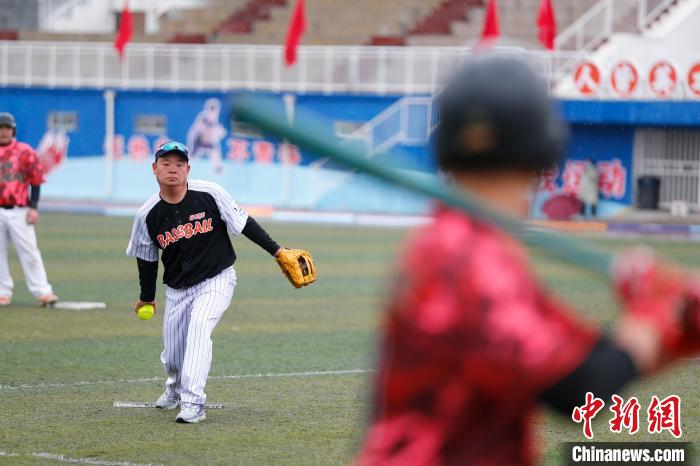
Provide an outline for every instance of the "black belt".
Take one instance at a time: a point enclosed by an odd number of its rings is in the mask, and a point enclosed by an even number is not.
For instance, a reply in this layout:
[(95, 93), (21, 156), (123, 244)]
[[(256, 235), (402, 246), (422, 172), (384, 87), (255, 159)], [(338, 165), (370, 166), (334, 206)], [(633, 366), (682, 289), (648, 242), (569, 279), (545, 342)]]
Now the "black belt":
[(4, 205), (0, 205), (0, 208), (8, 210), (13, 209), (18, 206), (13, 205), (9, 206)]

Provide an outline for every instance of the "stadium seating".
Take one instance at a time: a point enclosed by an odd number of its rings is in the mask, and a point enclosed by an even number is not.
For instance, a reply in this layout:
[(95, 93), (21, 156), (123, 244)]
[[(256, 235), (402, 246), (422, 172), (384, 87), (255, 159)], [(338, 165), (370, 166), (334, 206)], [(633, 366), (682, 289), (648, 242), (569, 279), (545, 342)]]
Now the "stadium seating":
[[(63, 33), (36, 31), (23, 30), (19, 32), (18, 39), (25, 41), (64, 42), (106, 42), (110, 43), (114, 41), (115, 36), (113, 33), (109, 34), (87, 33)], [(163, 43), (173, 39), (175, 35), (168, 33), (150, 34), (136, 33), (132, 36), (131, 42), (138, 43)]]
[(244, 8), (249, 2), (249, 0), (210, 0), (209, 5), (205, 8), (187, 9), (175, 10), (166, 14), (160, 21), (160, 28), (163, 33), (178, 34), (199, 34), (210, 35), (221, 25), (223, 20), (230, 17)]
[[(483, 22), (485, 0), (382, 0), (358, 0), (352, 3), (341, 0), (306, 0), (307, 30), (304, 43), (308, 45), (352, 44), (395, 45), (461, 45), (474, 42), (479, 36)], [(234, 10), (229, 5), (230, 18), (214, 27), (216, 16), (223, 17), (224, 9), (217, 14), (211, 13), (213, 19), (205, 25), (218, 33), (214, 41), (228, 43), (282, 43), (286, 33), (286, 27), (294, 2), (289, 0), (238, 0), (238, 9)], [(499, 8), (502, 36), (518, 45), (537, 46), (537, 29), (535, 23), (540, 0), (499, 0)], [(555, 2), (559, 31), (564, 30), (598, 0), (569, 0)], [(187, 26), (182, 25), (174, 29), (185, 33)]]
[[(459, 45), (470, 44), (477, 40), (481, 33), (485, 11), (485, 0), (446, 0), (438, 9), (418, 23), (407, 39), (407, 45)], [(501, 34), (506, 42), (530, 47), (537, 45), (537, 31), (536, 20), (541, 0), (498, 0), (498, 8)], [(571, 24), (598, 0), (572, 0), (554, 2), (558, 31), (562, 31)]]
[(254, 25), (257, 21), (270, 19), (271, 11), (273, 8), (287, 5), (287, 0), (252, 0), (243, 7), (238, 10), (225, 21), (217, 27), (217, 32), (226, 33), (245, 33), (252, 32)]
[[(380, 2), (373, 0), (357, 0), (353, 2), (342, 0), (306, 0), (307, 32), (303, 42), (308, 45), (358, 45), (370, 42), (373, 36), (388, 37), (403, 37), (417, 20), (430, 13), (433, 8), (439, 6), (442, 0), (384, 0)], [(286, 34), (287, 25), (294, 2), (288, 0), (284, 6), (277, 1), (277, 8), (268, 8), (263, 16), (259, 16), (251, 23), (250, 34), (234, 34), (230, 27), (221, 28), (215, 41), (230, 43), (282, 43)], [(256, 3), (263, 0), (254, 0), (250, 3)]]
[(17, 40), (19, 39), (19, 35), (18, 31), (14, 30), (0, 30), (0, 40)]
[(7, 30), (32, 29), (37, 29), (39, 25), (39, 0), (0, 0), (0, 29)]
[[(440, 46), (473, 44), (479, 38), (483, 24), (486, 0), (357, 0), (350, 2), (343, 0), (306, 0), (307, 30), (303, 40), (304, 45), (425, 45)], [(170, 10), (160, 20), (160, 33), (148, 35), (143, 34), (143, 13), (136, 12), (134, 42), (283, 44), (295, 0), (209, 0), (205, 7)], [(50, 33), (38, 31), (38, 0), (0, 0), (0, 38), (7, 40), (85, 41), (112, 41), (112, 34), (82, 34)], [(502, 40), (501, 45), (517, 45), (538, 48), (536, 18), (541, 0), (497, 0)], [(554, 2), (558, 32), (564, 31), (598, 0), (558, 0)], [(634, 11), (618, 8), (614, 20), (614, 32), (636, 32), (637, 17)], [(576, 46), (572, 44), (562, 44), (565, 50)], [(619, 0), (620, 4), (634, 0)]]
[(411, 34), (451, 34), (451, 26), (454, 21), (468, 21), (467, 13), (470, 8), (483, 6), (483, 0), (445, 0), (436, 8), (415, 25), (411, 31)]

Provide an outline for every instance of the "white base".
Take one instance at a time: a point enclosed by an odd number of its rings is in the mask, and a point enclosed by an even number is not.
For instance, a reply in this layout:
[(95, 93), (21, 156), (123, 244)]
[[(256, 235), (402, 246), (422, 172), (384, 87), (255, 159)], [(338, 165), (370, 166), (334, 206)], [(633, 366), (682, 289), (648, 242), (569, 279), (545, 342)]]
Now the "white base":
[(81, 310), (106, 309), (106, 303), (102, 302), (85, 302), (63, 301), (58, 301), (49, 307), (58, 309)]
[[(154, 402), (124, 402), (116, 401), (113, 403), (113, 407), (120, 408), (155, 408), (156, 406)], [(223, 409), (223, 404), (218, 404), (215, 403), (211, 404), (205, 404), (205, 409)]]

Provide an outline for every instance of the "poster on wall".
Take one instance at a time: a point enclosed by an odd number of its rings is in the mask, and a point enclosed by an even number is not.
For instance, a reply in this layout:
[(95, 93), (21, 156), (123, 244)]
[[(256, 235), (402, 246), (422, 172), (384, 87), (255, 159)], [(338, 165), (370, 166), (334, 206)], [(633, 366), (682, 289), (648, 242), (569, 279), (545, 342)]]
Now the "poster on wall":
[[(173, 139), (185, 142), (190, 150), (191, 161), (204, 160), (209, 161), (214, 175), (220, 175), (225, 172), (227, 164), (258, 164), (263, 165), (280, 164), (303, 165), (316, 158), (302, 155), (302, 151), (296, 146), (283, 141), (274, 141), (249, 128), (239, 127), (225, 120), (221, 98), (210, 97), (199, 104), (198, 111), (193, 117), (188, 117), (187, 113), (180, 112), (163, 115), (162, 121), (168, 121), (159, 130), (160, 134), (145, 134), (137, 125), (133, 125), (131, 134), (116, 133), (113, 142), (113, 152), (115, 159), (127, 159), (134, 162), (151, 162), (153, 154), (161, 144)], [(232, 127), (227, 130), (226, 123), (230, 123)], [(186, 134), (181, 130), (186, 127)]]
[(191, 157), (194, 159), (205, 157), (209, 159), (215, 172), (220, 174), (223, 170), (221, 143), (222, 139), (226, 136), (227, 132), (220, 122), (221, 101), (216, 98), (210, 98), (205, 101), (203, 109), (196, 117), (187, 134), (187, 145), (191, 152)]
[(632, 152), (634, 135), (633, 130), (625, 130), (618, 128), (596, 128), (574, 127), (567, 159), (557, 168), (543, 174), (533, 207), (532, 215), (536, 218), (555, 220), (588, 219), (612, 216), (632, 204)]
[(614, 203), (622, 204), (628, 196), (628, 170), (618, 158), (610, 160), (567, 160), (562, 168), (553, 170), (543, 173), (538, 192), (540, 203), (535, 216), (552, 220), (569, 220), (577, 218), (593, 218), (606, 214), (607, 211), (601, 212), (598, 205), (610, 201)]

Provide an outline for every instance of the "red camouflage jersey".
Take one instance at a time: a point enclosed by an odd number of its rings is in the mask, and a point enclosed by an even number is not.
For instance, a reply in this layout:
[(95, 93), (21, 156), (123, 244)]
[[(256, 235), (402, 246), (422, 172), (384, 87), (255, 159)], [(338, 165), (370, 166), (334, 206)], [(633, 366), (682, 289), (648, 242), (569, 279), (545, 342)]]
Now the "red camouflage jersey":
[(540, 394), (574, 369), (583, 361), (600, 336), (593, 328), (574, 319), (565, 307), (553, 300), (536, 281), (528, 264), (526, 253), (519, 243), (494, 227), (475, 221), (456, 211), (440, 209), (435, 222), (418, 233), (410, 243), (400, 265), (385, 324), (381, 360), (376, 383), (375, 409), (358, 465), (500, 465), (532, 465), (535, 458), (531, 429)]
[(7, 146), (0, 146), (0, 206), (27, 206), (29, 202), (29, 196), (28, 189), (29, 185), (40, 185), (45, 181), (42, 167), (35, 152), (29, 145), (15, 140)]

